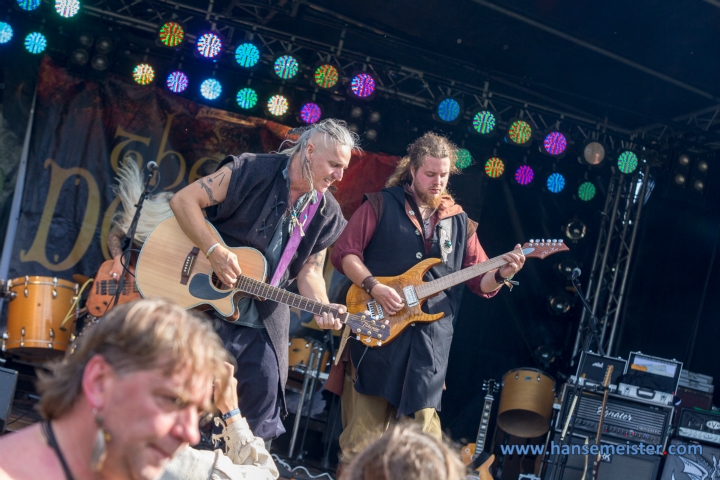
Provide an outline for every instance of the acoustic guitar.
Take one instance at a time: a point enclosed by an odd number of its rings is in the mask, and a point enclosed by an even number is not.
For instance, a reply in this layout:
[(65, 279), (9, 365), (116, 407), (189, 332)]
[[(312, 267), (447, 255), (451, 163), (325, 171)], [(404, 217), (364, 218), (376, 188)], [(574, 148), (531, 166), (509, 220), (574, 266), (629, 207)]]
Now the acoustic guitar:
[[(478, 432), (476, 442), (471, 444), (467, 444), (461, 451), (462, 462), (466, 465), (470, 465), (476, 463), (477, 459), (484, 453), (484, 448), (492, 406), (494, 398), (493, 394), (498, 391), (498, 387), (494, 378), (484, 382), (483, 389), (487, 391), (485, 399)], [(479, 480), (494, 480), (489, 470), (496, 457), (492, 454), (476, 468), (475, 471)], [(467, 478), (473, 478), (472, 474)]]
[[(356, 285), (352, 285), (348, 292), (346, 301), (349, 312), (354, 313), (369, 311), (372, 319), (379, 323), (388, 325), (390, 332), (384, 343), (392, 341), (410, 324), (418, 322), (433, 322), (442, 318), (444, 314), (428, 314), (421, 310), (422, 305), (430, 298), (449, 288), (507, 264), (501, 255), (429, 282), (423, 282), (423, 277), (430, 269), (442, 261), (436, 258), (426, 259), (399, 276), (393, 277), (375, 277), (379, 282), (396, 290), (404, 302), (403, 308), (394, 315), (386, 315), (381, 306), (372, 296)], [(538, 258), (543, 259), (552, 254), (569, 250), (562, 240), (546, 240), (531, 240), (520, 248), (526, 258)], [(362, 332), (352, 331), (364, 344), (372, 347), (381, 346), (374, 338), (366, 335)]]
[(135, 283), (134, 272), (134, 268), (131, 264), (120, 280), (111, 278), (110, 273), (113, 266), (113, 260), (106, 260), (100, 267), (95, 276), (93, 284), (90, 288), (88, 297), (86, 303), (86, 307), (89, 314), (95, 317), (100, 317), (106, 314), (112, 308), (116, 294), (118, 295), (117, 305), (142, 298)]
[(239, 318), (237, 307), (238, 296), (249, 296), (264, 300), (270, 300), (318, 315), (331, 313), (355, 331), (359, 331), (378, 342), (382, 342), (388, 337), (389, 327), (378, 324), (364, 315), (346, 313), (341, 315), (335, 308), (265, 283), (268, 268), (266, 259), (258, 250), (248, 247), (228, 247), (211, 224), (206, 222), (207, 228), (219, 243), (236, 255), (242, 273), (232, 287), (224, 286), (213, 272), (210, 262), (200, 250), (183, 232), (174, 216), (162, 221), (151, 231), (143, 245), (136, 264), (136, 282), (141, 295), (146, 298), (158, 297), (172, 300), (186, 308), (212, 308), (229, 322), (236, 322)]

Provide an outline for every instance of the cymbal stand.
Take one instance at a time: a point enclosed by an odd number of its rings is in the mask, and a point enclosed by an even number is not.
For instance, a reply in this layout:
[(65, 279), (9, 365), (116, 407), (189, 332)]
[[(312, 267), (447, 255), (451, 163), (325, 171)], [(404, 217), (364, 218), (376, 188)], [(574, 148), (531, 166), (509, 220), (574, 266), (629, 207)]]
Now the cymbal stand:
[(288, 453), (288, 458), (292, 459), (299, 426), (303, 408), (304, 406), (304, 400), (308, 389), (310, 377), (308, 376), (309, 366), (316, 364), (317, 350), (313, 347), (308, 360), (308, 364), (304, 372), (304, 378), (297, 410), (293, 426)]
[[(298, 451), (297, 459), (300, 460), (303, 456), (303, 449), (308, 429), (312, 414), (312, 404), (316, 390), (315, 386), (318, 378), (319, 378), (322, 365), (322, 361), (326, 348), (324, 343), (320, 344), (316, 343), (313, 347), (316, 353), (315, 364), (310, 363), (305, 373), (306, 377), (310, 376), (311, 378), (309, 390), (309, 395), (307, 403), (307, 407), (306, 422), (303, 431), (302, 437)], [(297, 412), (301, 412), (300, 407)]]

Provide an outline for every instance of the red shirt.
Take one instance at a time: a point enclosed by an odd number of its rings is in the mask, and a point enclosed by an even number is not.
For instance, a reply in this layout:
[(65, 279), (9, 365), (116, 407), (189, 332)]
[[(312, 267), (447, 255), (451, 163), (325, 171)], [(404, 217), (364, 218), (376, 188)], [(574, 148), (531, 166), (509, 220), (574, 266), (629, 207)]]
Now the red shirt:
[[(333, 247), (331, 255), (331, 262), (340, 273), (344, 273), (342, 267), (342, 258), (349, 254), (353, 254), (357, 256), (364, 262), (363, 252), (372, 238), (377, 227), (378, 220), (374, 209), (369, 201), (365, 201), (355, 212)], [(480, 243), (474, 231), (471, 236), (467, 239), (465, 255), (463, 260), (462, 269), (489, 260)], [(433, 232), (438, 222), (442, 219), (462, 212), (462, 208), (458, 205), (448, 196), (444, 196), (440, 206), (431, 218), (429, 231)], [(482, 292), (480, 284), (484, 274), (464, 282), (475, 294), (488, 298), (496, 294), (498, 290), (488, 293)], [(413, 222), (418, 230), (424, 233), (424, 229), (420, 225), (417, 219), (418, 215), (412, 215), (408, 213), (414, 209), (406, 197), (405, 209), (409, 219)], [(432, 232), (429, 239), (424, 234), (426, 253), (429, 252), (432, 242)]]

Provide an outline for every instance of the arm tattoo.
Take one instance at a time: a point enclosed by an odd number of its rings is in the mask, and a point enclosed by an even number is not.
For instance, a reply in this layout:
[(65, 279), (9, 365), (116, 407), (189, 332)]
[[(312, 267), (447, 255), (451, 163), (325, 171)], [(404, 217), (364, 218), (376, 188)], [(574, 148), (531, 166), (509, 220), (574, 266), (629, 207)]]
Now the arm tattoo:
[[(222, 185), (222, 183), (226, 175), (226, 173), (221, 171), (213, 178), (216, 179), (220, 178), (218, 185)], [(208, 179), (209, 182), (212, 183), (212, 179)]]
[(311, 264), (321, 269), (321, 271), (324, 267), (326, 254), (326, 249), (315, 254), (310, 256), (306, 262), (306, 264)]
[(109, 233), (107, 239), (108, 247), (110, 254), (114, 257), (121, 255), (122, 253), (121, 239), (125, 236), (124, 232), (120, 229), (114, 226)]
[(209, 199), (209, 203), (205, 206), (210, 206), (217, 205), (219, 202), (215, 200), (214, 196), (213, 195), (212, 190), (208, 185), (207, 186), (203, 180), (204, 179), (199, 179), (198, 182), (201, 187), (205, 190), (207, 194)]

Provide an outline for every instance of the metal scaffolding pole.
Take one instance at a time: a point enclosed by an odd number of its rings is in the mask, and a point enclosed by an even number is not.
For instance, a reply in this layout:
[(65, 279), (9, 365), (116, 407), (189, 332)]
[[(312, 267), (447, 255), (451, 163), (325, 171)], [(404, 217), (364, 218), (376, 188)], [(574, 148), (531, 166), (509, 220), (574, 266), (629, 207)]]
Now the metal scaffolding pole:
[(611, 180), (602, 219), (585, 298), (592, 310), (583, 309), (577, 331), (571, 364), (573, 364), (583, 342), (583, 326), (591, 313), (598, 319), (601, 330), (599, 338), (606, 355), (612, 355), (618, 327), (622, 321), (620, 314), (628, 279), (637, 231), (642, 212), (650, 166), (646, 165), (631, 177), (616, 171)]

